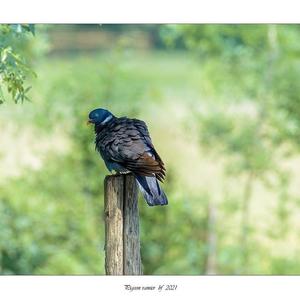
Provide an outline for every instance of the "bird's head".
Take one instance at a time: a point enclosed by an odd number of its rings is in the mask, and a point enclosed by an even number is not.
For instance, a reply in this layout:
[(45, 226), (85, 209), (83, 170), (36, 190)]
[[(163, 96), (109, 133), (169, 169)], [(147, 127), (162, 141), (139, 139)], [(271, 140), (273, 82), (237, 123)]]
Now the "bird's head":
[(114, 117), (112, 113), (105, 109), (97, 108), (99, 109), (92, 110), (89, 114), (89, 118), (87, 122), (88, 124), (103, 125), (107, 123)]

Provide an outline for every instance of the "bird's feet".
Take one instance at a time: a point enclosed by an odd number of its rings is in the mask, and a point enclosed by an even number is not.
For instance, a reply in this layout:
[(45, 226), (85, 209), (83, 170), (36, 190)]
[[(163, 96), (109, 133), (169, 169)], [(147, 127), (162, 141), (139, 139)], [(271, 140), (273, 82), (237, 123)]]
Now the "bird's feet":
[(114, 175), (115, 177), (120, 176), (125, 174), (129, 174), (131, 172), (129, 171), (115, 171), (115, 173), (111, 172), (113, 177)]

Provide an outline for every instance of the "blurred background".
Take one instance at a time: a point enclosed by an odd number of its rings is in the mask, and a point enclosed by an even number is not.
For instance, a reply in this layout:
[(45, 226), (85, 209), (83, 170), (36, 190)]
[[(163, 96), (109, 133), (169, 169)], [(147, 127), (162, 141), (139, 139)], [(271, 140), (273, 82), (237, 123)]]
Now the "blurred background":
[(117, 116), (140, 118), (147, 123), (155, 146), (167, 166), (167, 177), (164, 188), (169, 200), (169, 206), (149, 208), (143, 199), (139, 198), (142, 260), (145, 274), (300, 274), (300, 66), (300, 25), (46, 25), (3, 25), (0, 30), (0, 274), (104, 274), (104, 250), (103, 181), (108, 172), (95, 150), (93, 129), (85, 124), (89, 111), (97, 107), (107, 108)]

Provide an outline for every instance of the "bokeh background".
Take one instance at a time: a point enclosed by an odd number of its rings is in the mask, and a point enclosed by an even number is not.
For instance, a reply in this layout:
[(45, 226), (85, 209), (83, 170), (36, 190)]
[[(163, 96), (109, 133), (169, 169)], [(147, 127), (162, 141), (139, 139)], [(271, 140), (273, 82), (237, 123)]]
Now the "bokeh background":
[(108, 172), (94, 148), (94, 132), (85, 124), (89, 110), (104, 106), (116, 115), (143, 119), (148, 125), (154, 144), (167, 166), (167, 177), (164, 187), (169, 199), (169, 206), (149, 208), (143, 199), (139, 198), (142, 261), (145, 274), (300, 274), (300, 25), (43, 25), (0, 25), (0, 261), (0, 274), (104, 274), (103, 179)]

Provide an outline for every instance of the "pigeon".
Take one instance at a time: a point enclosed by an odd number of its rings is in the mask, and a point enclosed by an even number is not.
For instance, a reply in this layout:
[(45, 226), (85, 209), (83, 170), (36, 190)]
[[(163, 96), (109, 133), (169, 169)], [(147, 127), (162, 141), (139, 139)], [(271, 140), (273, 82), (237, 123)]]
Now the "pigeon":
[(95, 148), (100, 154), (107, 168), (110, 172), (114, 171), (118, 174), (132, 172), (136, 179), (139, 187), (146, 201), (149, 206), (168, 205), (168, 200), (163, 190), (157, 181), (163, 182), (165, 178), (166, 170), (163, 162), (153, 145), (146, 123), (141, 120), (124, 117), (115, 117), (112, 113), (105, 109), (98, 108), (89, 113), (88, 123), (94, 125), (95, 135)]

